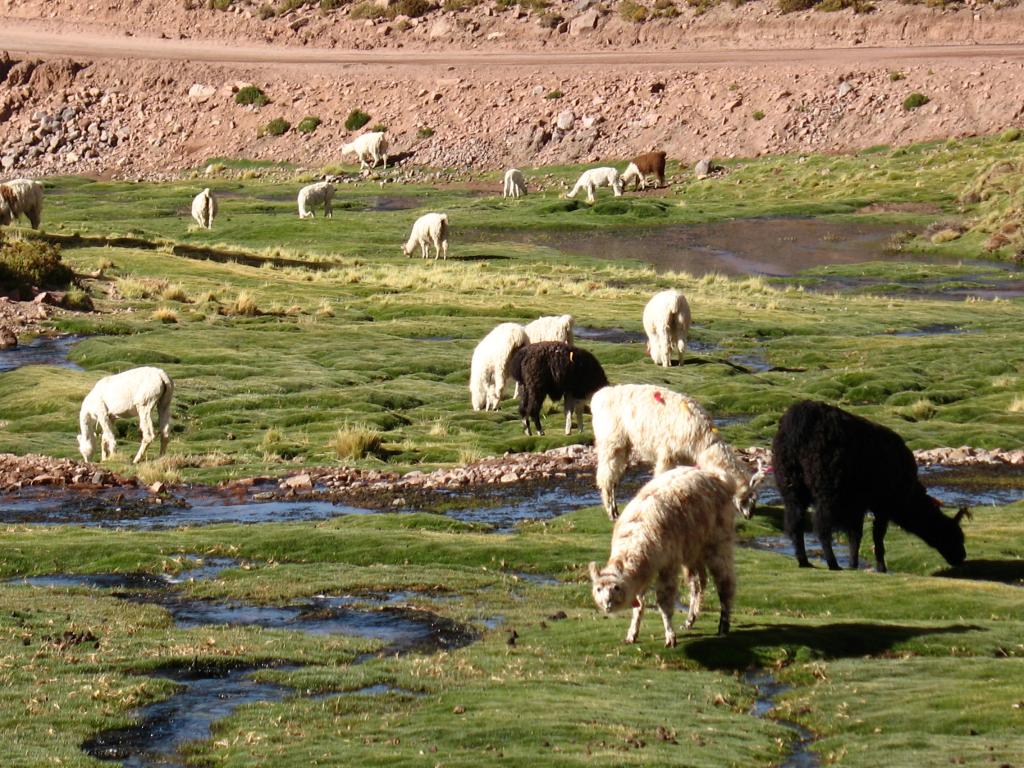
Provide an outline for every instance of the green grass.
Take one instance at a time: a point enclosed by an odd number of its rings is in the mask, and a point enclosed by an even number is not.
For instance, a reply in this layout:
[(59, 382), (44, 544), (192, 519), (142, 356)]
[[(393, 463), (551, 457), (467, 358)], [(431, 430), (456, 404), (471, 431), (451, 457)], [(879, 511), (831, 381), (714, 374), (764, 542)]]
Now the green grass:
[[(214, 738), (191, 751), (218, 765), (308, 765), (313, 758), (331, 764), (417, 761), (422, 751), (443, 764), (664, 765), (765, 765), (782, 757), (788, 731), (747, 714), (753, 692), (737, 678), (749, 666), (770, 666), (796, 687), (781, 700), (781, 712), (820, 734), (819, 750), (840, 765), (873, 765), (881, 737), (891, 765), (920, 765), (921, 753), (955, 755), (970, 763), (1013, 760), (1023, 747), (1017, 704), (1024, 676), (1019, 589), (990, 582), (930, 576), (941, 565), (933, 551), (898, 531), (889, 532), (890, 574), (809, 572), (778, 556), (740, 548), (737, 557), (740, 588), (730, 637), (713, 636), (717, 607), (713, 592), (697, 625), (673, 650), (662, 648), (657, 616), (646, 617), (637, 646), (623, 646), (627, 616), (600, 617), (591, 607), (584, 563), (605, 557), (610, 524), (599, 509), (590, 509), (504, 535), (483, 534), (469, 526), (429, 515), (350, 517), (317, 524), (277, 524), (140, 533), (75, 529), (8, 529), (0, 574), (145, 570), (176, 572), (189, 551), (239, 558), (250, 565), (185, 588), (197, 598), (281, 604), (315, 594), (397, 590), (426, 593), (411, 602), (476, 626), (483, 638), (464, 650), (424, 657), (416, 655), (349, 663), (373, 642), (248, 628), (176, 629), (158, 607), (128, 604), (94, 590), (0, 586), (0, 640), (9, 661), (0, 706), (12, 719), (0, 736), (0, 746), (22, 766), (57, 758), (70, 765), (94, 765), (76, 749), (93, 731), (127, 722), (131, 708), (169, 693), (168, 683), (139, 675), (149, 669), (183, 659), (299, 662), (301, 669), (260, 674), (310, 692), (339, 691), (384, 682), (424, 694), (316, 700), (302, 697), (244, 707), (215, 728)], [(971, 525), (968, 544), (973, 560), (1022, 562), (1020, 508), (982, 510)], [(89, 627), (99, 644), (58, 652), (52, 639)], [(741, 525), (741, 537), (776, 532), (777, 509)], [(512, 575), (520, 570), (555, 575), (562, 585), (537, 586)], [(431, 601), (429, 593), (459, 595), (455, 601)], [(489, 630), (480, 621), (497, 616), (502, 624)], [(515, 646), (506, 644), (507, 629), (519, 634)]]
[[(210, 482), (332, 464), (403, 471), (589, 439), (561, 436), (551, 413), (547, 437), (524, 438), (511, 402), (495, 413), (472, 413), (467, 392), (468, 363), (476, 342), (498, 322), (571, 311), (581, 325), (639, 331), (644, 301), (661, 287), (681, 287), (694, 309), (693, 338), (718, 346), (673, 369), (654, 368), (639, 345), (588, 343), (615, 382), (658, 382), (695, 396), (714, 413), (751, 416), (722, 430), (737, 444), (768, 444), (781, 411), (799, 397), (825, 398), (894, 427), (913, 445), (1020, 446), (1024, 344), (1018, 301), (947, 302), (913, 296), (1002, 274), (959, 261), (980, 255), (982, 237), (970, 231), (949, 242), (900, 239), (896, 246), (954, 255), (942, 264), (879, 262), (815, 269), (789, 281), (658, 274), (638, 261), (602, 261), (516, 240), (519, 232), (607, 232), (744, 217), (799, 215), (921, 227), (937, 218), (983, 219), (1013, 210), (1012, 177), (987, 174), (997, 163), (1020, 163), (1024, 144), (991, 138), (874, 149), (852, 156), (775, 157), (726, 162), (727, 174), (699, 183), (687, 179), (654, 197), (605, 199), (592, 207), (541, 189), (511, 206), (499, 200), (500, 174), (486, 175), (495, 192), (407, 185), (391, 193), (416, 199), (415, 210), (374, 211), (375, 181), (341, 186), (332, 219), (298, 220), (294, 193), (319, 174), (214, 157), (226, 172), (267, 174), (262, 180), (216, 177), (141, 185), (63, 177), (47, 181), (46, 235), (80, 275), (103, 268), (103, 277), (84, 281), (99, 313), (57, 318), (53, 327), (90, 335), (71, 354), (84, 371), (35, 365), (0, 375), (0, 451), (75, 456), (78, 405), (99, 376), (135, 365), (161, 365), (176, 379), (170, 455), (136, 469), (129, 464), (138, 428), (123, 422), (113, 468), (152, 481)], [(791, 732), (748, 713), (754, 692), (740, 677), (749, 667), (768, 667), (791, 686), (777, 712), (813, 730), (823, 763), (845, 766), (985, 765), (1016, 764), (1023, 753), (1024, 621), (1019, 584), (1024, 578), (1024, 505), (979, 508), (966, 530), (969, 561), (953, 570), (919, 540), (892, 529), (887, 538), (889, 575), (799, 569), (791, 559), (741, 547), (737, 554), (739, 589), (730, 637), (715, 638), (717, 601), (712, 589), (700, 621), (675, 649), (662, 648), (659, 618), (646, 616), (637, 646), (624, 646), (627, 616), (599, 617), (590, 600), (585, 564), (607, 556), (610, 524), (600, 509), (576, 511), (502, 535), (426, 512), (356, 516), (327, 521), (138, 531), (8, 525), (0, 532), (0, 577), (67, 572), (180, 572), (185, 553), (240, 558), (243, 566), (183, 588), (196, 597), (280, 605), (315, 595), (411, 589), (412, 603), (474, 626), (482, 639), (461, 651), (352, 662), (375, 642), (242, 627), (177, 628), (159, 606), (128, 603), (96, 589), (42, 589), (0, 582), (0, 750), (10, 766), (100, 766), (78, 748), (95, 731), (130, 723), (132, 709), (170, 694), (173, 685), (144, 673), (169, 662), (290, 661), (300, 667), (259, 673), (305, 692), (343, 691), (383, 681), (421, 694), (313, 699), (304, 695), (243, 707), (188, 751), (196, 766), (421, 765), (470, 766), (772, 765), (783, 761)], [(412, 220), (427, 209), (448, 211), (453, 225), (450, 260), (436, 264), (398, 255)], [(221, 197), (216, 231), (189, 230), (188, 200), (207, 184)], [(907, 298), (813, 292), (801, 288), (845, 278), (901, 289)], [(780, 534), (780, 509), (766, 509), (739, 525), (739, 538)], [(752, 375), (723, 363), (730, 355), (760, 354), (781, 370)], [(967, 332), (933, 337), (894, 335), (940, 322)], [(555, 182), (574, 182), (580, 167), (543, 168)], [(68, 647), (60, 639), (87, 629), (98, 641)], [(525, 582), (519, 572), (553, 575), (556, 586)]]
[[(494, 173), (494, 196), (408, 185), (394, 193), (418, 199), (422, 210), (447, 210), (453, 223), (452, 258), (445, 264), (403, 259), (398, 252), (418, 211), (368, 211), (381, 189), (374, 183), (347, 184), (336, 198), (334, 219), (298, 220), (294, 205), (296, 188), (316, 176), (277, 171), (278, 181), (206, 180), (222, 199), (216, 230), (189, 230), (187, 204), (198, 182), (188, 179), (156, 185), (55, 178), (47, 191), (49, 239), (62, 243), (64, 260), (82, 274), (106, 265), (103, 279), (88, 286), (101, 314), (58, 320), (59, 328), (98, 336), (80, 342), (72, 356), (86, 371), (35, 367), (0, 376), (0, 410), (9, 424), (0, 435), (0, 450), (73, 456), (78, 402), (98, 376), (135, 365), (160, 364), (178, 381), (171, 454), (227, 454), (232, 463), (181, 468), (185, 480), (210, 481), (339, 460), (331, 443), (342, 424), (358, 424), (379, 432), (382, 448), (350, 462), (399, 470), (457, 463), (461, 457), (556, 446), (580, 437), (522, 438), (512, 402), (496, 413), (473, 413), (468, 405), (468, 361), (477, 342), (498, 322), (569, 311), (584, 325), (640, 331), (641, 307), (658, 288), (680, 287), (694, 306), (696, 339), (720, 346), (679, 369), (655, 370), (638, 345), (590, 344), (614, 381), (658, 381), (700, 398), (714, 413), (753, 416), (726, 429), (727, 437), (742, 444), (768, 444), (779, 415), (799, 397), (828, 399), (900, 430), (914, 447), (967, 444), (1009, 448), (1024, 442), (1024, 430), (1009, 408), (1014, 392), (993, 383), (1024, 371), (1024, 352), (1016, 302), (954, 303), (917, 298), (916, 294), (1000, 274), (953, 260), (944, 266), (888, 262), (811, 270), (791, 281), (739, 280), (656, 273), (639, 262), (597, 260), (509, 240), (505, 231), (602, 231), (719, 220), (734, 216), (821, 215), (918, 226), (958, 209), (966, 180), (999, 162), (1019, 162), (1024, 144), (991, 139), (879, 149), (855, 156), (778, 157), (728, 163), (728, 173), (713, 183), (684, 181), (655, 198), (602, 198), (593, 206), (538, 192), (509, 207), (496, 196), (501, 182)], [(969, 232), (950, 242), (915, 241), (903, 246), (977, 257), (980, 238)], [(746, 376), (719, 362), (730, 355), (759, 353), (782, 371)], [(810, 293), (799, 288), (847, 278), (868, 279), (877, 287), (842, 295)], [(939, 323), (959, 324), (971, 333), (936, 337), (894, 337), (892, 333)], [(286, 457), (259, 444), (272, 427), (284, 435)], [(574, 181), (578, 167), (547, 169), (556, 180)], [(918, 186), (916, 167), (930, 168), (930, 184)], [(122, 446), (134, 439), (136, 426), (124, 424)], [(882, 288), (906, 293), (905, 299), (876, 296)], [(974, 205), (983, 213), (1000, 202), (991, 197)], [(131, 473), (123, 451), (112, 466)], [(427, 337), (452, 337), (448, 342), (420, 341)], [(112, 286), (121, 299), (104, 298)]]

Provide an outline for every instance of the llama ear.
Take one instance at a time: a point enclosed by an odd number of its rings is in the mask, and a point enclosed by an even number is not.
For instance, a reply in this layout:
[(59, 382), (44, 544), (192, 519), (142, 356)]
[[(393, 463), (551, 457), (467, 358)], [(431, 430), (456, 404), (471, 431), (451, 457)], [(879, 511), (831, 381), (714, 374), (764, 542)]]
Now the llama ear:
[(596, 562), (592, 561), (589, 564), (589, 574), (592, 582), (596, 582), (599, 577), (599, 573), (598, 568)]
[(970, 510), (966, 507), (961, 507), (955, 515), (953, 521), (958, 525), (960, 525), (964, 519), (971, 520), (973, 519), (973, 515)]

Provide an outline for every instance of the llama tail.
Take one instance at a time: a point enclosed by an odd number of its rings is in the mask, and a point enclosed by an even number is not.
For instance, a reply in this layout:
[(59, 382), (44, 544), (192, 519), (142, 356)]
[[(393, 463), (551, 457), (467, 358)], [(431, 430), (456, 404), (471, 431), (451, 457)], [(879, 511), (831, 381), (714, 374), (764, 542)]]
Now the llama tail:
[(165, 372), (161, 372), (161, 377), (163, 384), (163, 388), (158, 403), (158, 407), (159, 429), (161, 441), (161, 446), (160, 455), (164, 454), (170, 436), (171, 406), (174, 389), (174, 385), (172, 380)]

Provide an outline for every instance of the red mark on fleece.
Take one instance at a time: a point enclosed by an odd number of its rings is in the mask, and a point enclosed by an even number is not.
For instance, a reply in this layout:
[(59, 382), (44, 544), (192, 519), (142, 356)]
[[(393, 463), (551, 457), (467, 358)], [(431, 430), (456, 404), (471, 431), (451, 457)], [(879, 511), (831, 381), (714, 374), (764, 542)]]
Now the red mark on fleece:
[(662, 405), (665, 405), (665, 400), (661, 392), (656, 390), (653, 395), (655, 401)]
[(640, 601), (638, 597), (634, 597), (633, 604), (632, 602), (632, 607), (637, 608), (638, 608), (642, 607)]

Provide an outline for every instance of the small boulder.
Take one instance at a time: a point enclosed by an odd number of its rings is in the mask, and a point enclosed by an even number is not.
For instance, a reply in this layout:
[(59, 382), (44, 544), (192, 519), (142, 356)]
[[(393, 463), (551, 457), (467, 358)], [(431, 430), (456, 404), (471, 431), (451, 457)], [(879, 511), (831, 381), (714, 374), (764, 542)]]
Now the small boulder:
[(189, 88), (188, 97), (192, 100), (199, 103), (204, 103), (217, 94), (217, 87), (199, 83), (195, 83)]
[(595, 8), (591, 8), (570, 20), (568, 24), (568, 34), (571, 36), (578, 36), (596, 29), (600, 16), (599, 12)]
[(570, 110), (565, 110), (559, 114), (556, 120), (556, 124), (557, 128), (563, 131), (568, 131), (572, 129), (575, 122), (575, 118), (573, 112)]

